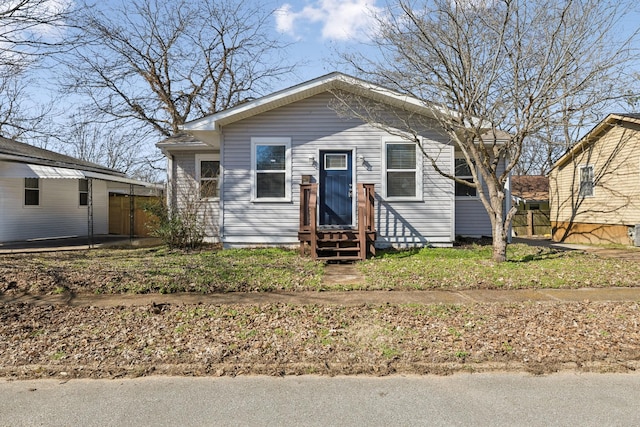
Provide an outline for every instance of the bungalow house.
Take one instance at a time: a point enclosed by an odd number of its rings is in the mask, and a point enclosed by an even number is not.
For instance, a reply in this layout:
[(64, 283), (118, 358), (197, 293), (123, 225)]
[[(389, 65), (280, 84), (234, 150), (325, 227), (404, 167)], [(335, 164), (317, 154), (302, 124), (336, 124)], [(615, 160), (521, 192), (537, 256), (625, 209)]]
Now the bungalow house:
[(635, 243), (633, 238), (639, 238), (640, 210), (640, 114), (610, 114), (590, 131), (556, 162), (549, 174), (550, 188), (551, 219), (553, 231), (553, 240), (575, 243), (618, 243), (628, 245)]
[[(222, 242), (225, 247), (265, 245), (310, 245), (313, 257), (329, 259), (361, 259), (378, 247), (451, 246), (457, 236), (491, 236), (490, 221), (474, 189), (442, 176), (432, 166), (431, 159), (445, 172), (467, 180), (473, 179), (464, 159), (442, 130), (434, 114), (452, 114), (430, 104), (340, 73), (332, 73), (188, 123), (183, 126), (184, 134), (156, 144), (168, 158), (168, 201), (173, 207), (182, 208), (196, 204), (207, 211), (204, 215), (209, 238)], [(420, 123), (419, 141), (421, 146), (402, 138), (395, 127), (382, 128), (340, 111), (337, 100), (354, 103), (353, 98), (375, 102), (376, 109), (401, 122), (408, 120)]]
[(5, 138), (0, 137), (0, 244), (8, 242), (105, 234), (109, 233), (109, 195), (121, 194), (132, 195), (149, 195), (157, 192), (157, 185), (127, 178), (123, 173), (102, 166)]

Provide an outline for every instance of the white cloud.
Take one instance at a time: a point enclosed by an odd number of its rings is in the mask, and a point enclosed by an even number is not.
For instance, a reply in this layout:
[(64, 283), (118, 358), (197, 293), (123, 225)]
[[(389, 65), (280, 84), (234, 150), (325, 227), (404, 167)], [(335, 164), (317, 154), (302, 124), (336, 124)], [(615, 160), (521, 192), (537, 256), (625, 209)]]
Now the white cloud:
[(380, 12), (379, 8), (375, 6), (376, 0), (318, 0), (307, 5), (298, 12), (294, 11), (292, 5), (287, 3), (282, 5), (276, 12), (276, 24), (277, 30), (295, 37), (299, 37), (298, 33), (300, 27), (312, 23), (320, 23), (322, 38), (341, 41), (357, 39), (366, 39), (368, 34), (376, 28), (376, 21), (373, 17), (373, 13)]
[(291, 12), (291, 4), (284, 4), (279, 8), (275, 11), (276, 27), (279, 32), (285, 33), (293, 35), (293, 29), (295, 17), (295, 14)]

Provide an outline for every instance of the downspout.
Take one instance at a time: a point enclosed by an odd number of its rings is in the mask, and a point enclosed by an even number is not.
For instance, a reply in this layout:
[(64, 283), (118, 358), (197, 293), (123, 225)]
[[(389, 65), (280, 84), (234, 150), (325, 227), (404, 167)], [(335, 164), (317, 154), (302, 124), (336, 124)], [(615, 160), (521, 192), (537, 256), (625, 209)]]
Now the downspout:
[(175, 186), (176, 184), (174, 179), (175, 155), (165, 152), (167, 159), (167, 184), (166, 189), (167, 193), (166, 198), (166, 202), (168, 207), (169, 213), (173, 212), (176, 207), (174, 198), (175, 196)]
[(220, 138), (220, 146), (219, 150), (220, 160), (219, 183), (219, 207), (218, 205), (219, 213), (219, 222), (218, 231), (219, 235), (218, 237), (220, 245), (223, 243), (224, 229), (224, 175), (225, 170), (224, 163), (224, 134), (222, 133), (222, 129), (219, 130)]

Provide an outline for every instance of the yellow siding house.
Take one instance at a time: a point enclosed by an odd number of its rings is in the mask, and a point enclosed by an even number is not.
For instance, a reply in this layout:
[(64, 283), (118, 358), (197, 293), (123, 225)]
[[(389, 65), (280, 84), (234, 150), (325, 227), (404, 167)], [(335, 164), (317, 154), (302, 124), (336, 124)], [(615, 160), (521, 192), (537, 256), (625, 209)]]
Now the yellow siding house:
[(622, 244), (631, 245), (636, 241), (636, 230), (640, 231), (640, 207), (640, 114), (610, 114), (555, 163), (549, 175), (552, 235), (554, 241), (562, 241), (572, 243)]

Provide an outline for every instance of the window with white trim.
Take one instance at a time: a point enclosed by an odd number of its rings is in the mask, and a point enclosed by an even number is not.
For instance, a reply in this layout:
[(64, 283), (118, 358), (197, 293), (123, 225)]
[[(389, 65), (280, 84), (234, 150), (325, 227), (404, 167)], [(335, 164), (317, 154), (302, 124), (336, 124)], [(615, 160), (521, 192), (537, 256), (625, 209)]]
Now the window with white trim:
[(594, 194), (594, 170), (592, 165), (588, 165), (580, 167), (580, 188), (579, 192), (580, 196), (585, 197), (592, 197)]
[[(472, 172), (465, 158), (455, 158), (455, 174), (456, 178), (461, 179), (470, 183), (474, 183), (474, 180)], [(463, 183), (455, 182), (455, 197), (477, 197), (477, 189), (464, 184)]]
[(290, 158), (290, 138), (252, 138), (252, 189), (253, 199), (257, 201), (286, 201), (290, 200), (290, 177), (291, 173)]
[(198, 194), (201, 199), (215, 199), (219, 198), (219, 184), (220, 164), (219, 155), (215, 154), (200, 154), (196, 156), (196, 178), (198, 185)]
[(24, 178), (24, 206), (40, 206), (40, 193), (39, 178)]
[(403, 198), (414, 199), (418, 197), (418, 178), (417, 147), (415, 143), (397, 142), (385, 142), (385, 178), (386, 198)]
[(86, 179), (79, 179), (78, 181), (79, 199), (79, 206), (88, 206), (88, 180)]

